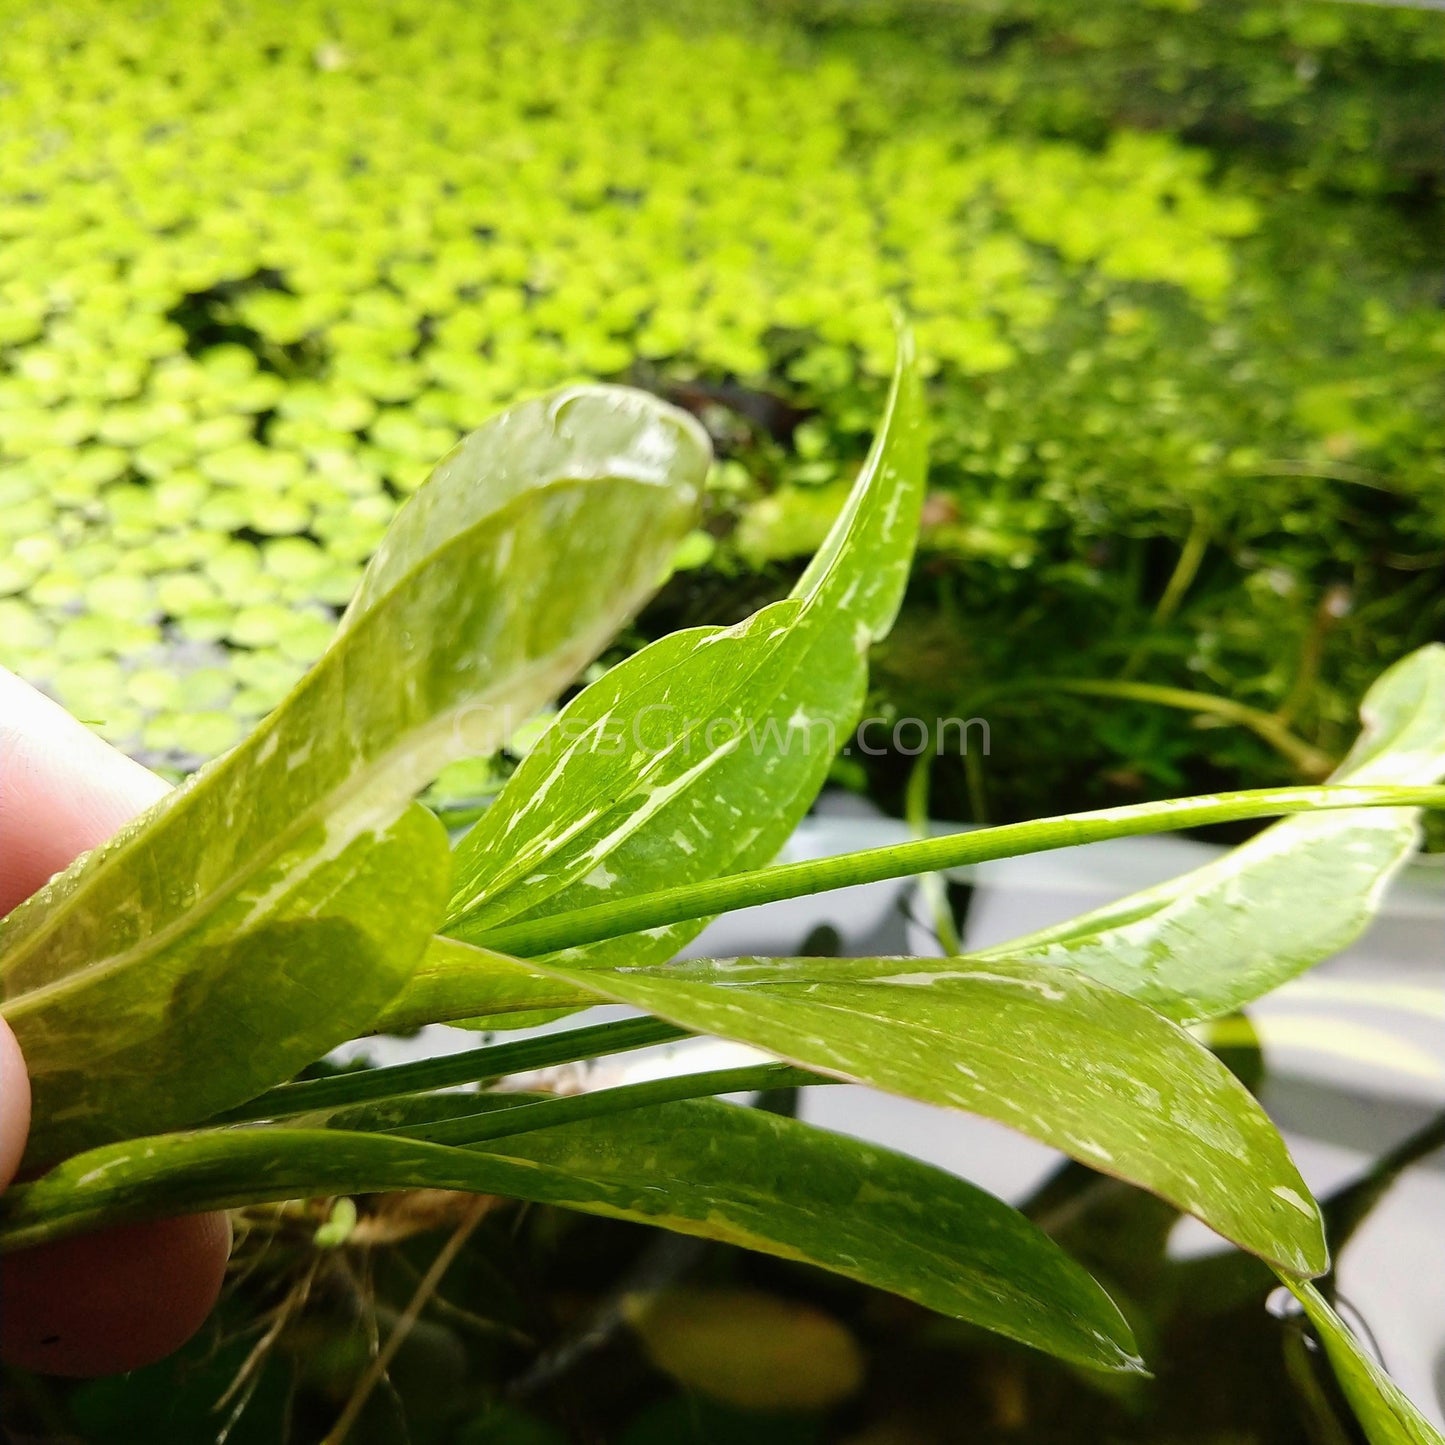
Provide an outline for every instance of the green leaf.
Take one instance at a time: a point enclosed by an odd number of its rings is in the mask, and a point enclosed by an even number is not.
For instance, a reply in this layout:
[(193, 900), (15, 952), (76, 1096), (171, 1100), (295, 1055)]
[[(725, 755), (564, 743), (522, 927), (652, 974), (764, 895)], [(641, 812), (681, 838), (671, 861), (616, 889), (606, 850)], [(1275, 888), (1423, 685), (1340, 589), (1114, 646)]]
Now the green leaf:
[(191, 929), (158, 912), (159, 937), (138, 939), (124, 952), (20, 993), (6, 1016), (23, 1042), (36, 1103), (29, 1158), (56, 1159), (94, 1142), (199, 1119), (293, 1073), (328, 1048), (364, 1030), (405, 980), (425, 940), (426, 923), (441, 905), (450, 875), (445, 831), (426, 810), (413, 806), (367, 833), (349, 831), (336, 854), (329, 854), (327, 824), (314, 822), (272, 858), (253, 884), (239, 877)]
[[(566, 707), (457, 851), (457, 881), (445, 931), (473, 941), (504, 922), (543, 917), (594, 902), (755, 866), (771, 860), (815, 797), (837, 750), (856, 723), (865, 692), (868, 650), (891, 626), (907, 578), (922, 498), (926, 459), (920, 386), (910, 337), (902, 331), (892, 393), (873, 447), (837, 522), (791, 595), (730, 629), (701, 628), (668, 636), (614, 668)], [(593, 965), (666, 959), (701, 928), (698, 919), (585, 951)]]
[(1371, 1445), (1445, 1445), (1445, 1440), (1379, 1366), (1366, 1353), (1340, 1317), (1312, 1285), (1280, 1275), (1283, 1281), (1299, 1300), (1321, 1340), (1342, 1389), (1361, 1425)]
[[(1102, 981), (1183, 1023), (1224, 1015), (1267, 993), (1355, 941), (1376, 913), (1390, 881), (1420, 845), (1419, 810), (1400, 808), (1334, 812), (1288, 818), (1203, 868), (1068, 922), (985, 950), (978, 957), (1067, 966)], [(1383, 674), (1362, 701), (1363, 735), (1330, 782), (1358, 786), (1429, 784), (1445, 775), (1445, 646), (1434, 643), (1408, 656)]]
[(242, 1101), (369, 1025), (410, 974), (442, 910), (448, 864), (438, 823), (406, 810), (412, 796), (450, 760), (491, 749), (594, 655), (661, 577), (677, 541), (690, 529), (709, 454), (693, 421), (649, 397), (615, 388), (576, 388), (509, 410), (464, 440), (395, 520), (325, 656), (252, 736), (49, 885), (0, 924), (0, 1007), (22, 1042), (36, 1094), (30, 1159), (40, 1162), (128, 1132), (175, 1126)]
[[(709, 1100), (670, 1104), (512, 1136), (471, 1149), (340, 1129), (242, 1129), (157, 1137), (92, 1151), (9, 1193), (0, 1205), (0, 1248), (11, 1248), (121, 1219), (303, 1196), (431, 1187), (495, 1193), (638, 1221), (822, 1266), (1092, 1368), (1138, 1369), (1132, 1336), (1113, 1302), (1077, 1264), (1017, 1212), (970, 1184), (898, 1154), (770, 1114)], [(397, 1118), (478, 1108), (478, 1097), (452, 1096), (399, 1104)]]
[(1239, 1246), (1301, 1276), (1321, 1273), (1329, 1263), (1318, 1210), (1276, 1131), (1250, 1095), (1216, 1058), (1178, 1027), (1094, 980), (1063, 969), (1009, 961), (802, 958), (686, 961), (659, 967), (602, 970), (546, 964), (545, 972), (697, 1031), (740, 1040), (816, 1072), (994, 1118), (1101, 1171), (1149, 1190), (1206, 1223)]

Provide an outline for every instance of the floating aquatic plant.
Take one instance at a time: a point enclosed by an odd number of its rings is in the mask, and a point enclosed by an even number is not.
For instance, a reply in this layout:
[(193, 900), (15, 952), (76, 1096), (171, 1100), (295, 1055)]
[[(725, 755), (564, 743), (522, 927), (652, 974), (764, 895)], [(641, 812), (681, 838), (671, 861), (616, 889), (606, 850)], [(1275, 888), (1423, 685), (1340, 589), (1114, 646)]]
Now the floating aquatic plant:
[[(1368, 677), (1438, 626), (1444, 475), (1437, 445), (1445, 326), (1425, 284), (1431, 261), (1378, 196), (1407, 163), (1395, 99), (1440, 49), (1441, 18), (1247, 6), (1158, 12), (1141, 28), (1122, 5), (1081, 31), (1065, 7), (1022, 4), (1008, 34), (967, 7), (759, 7), (736, 0), (669, 16), (648, 7), (292, 4), (122, 4), (9, 7), (0, 27), (0, 584), (5, 660), (148, 762), (183, 771), (237, 739), (313, 661), (395, 509), (439, 454), (498, 403), (579, 377), (630, 377), (693, 405), (725, 443), (706, 522), (652, 630), (689, 608), (688, 589), (761, 570), (776, 596), (833, 519), (882, 398), (891, 346), (888, 301), (908, 304), (937, 415), (933, 487), (910, 623), (878, 673), (886, 697), (924, 715), (1032, 675), (1137, 676), (1277, 712), (1327, 752), (1339, 750)], [(1281, 762), (1260, 738), (1122, 697), (1060, 777), (1057, 741), (1029, 703), (1005, 703), (1013, 752), (995, 780), (995, 806), (1014, 813), (1068, 788), (1167, 790), (1209, 765), (1244, 781), (1267, 781)], [(1279, 153), (1197, 101), (1210, 79), (1263, 131), (1290, 140)], [(1102, 71), (1125, 54), (1149, 99), (1136, 110)], [(200, 702), (158, 681), (164, 671), (208, 677)], [(1330, 146), (1302, 150), (1326, 114)]]

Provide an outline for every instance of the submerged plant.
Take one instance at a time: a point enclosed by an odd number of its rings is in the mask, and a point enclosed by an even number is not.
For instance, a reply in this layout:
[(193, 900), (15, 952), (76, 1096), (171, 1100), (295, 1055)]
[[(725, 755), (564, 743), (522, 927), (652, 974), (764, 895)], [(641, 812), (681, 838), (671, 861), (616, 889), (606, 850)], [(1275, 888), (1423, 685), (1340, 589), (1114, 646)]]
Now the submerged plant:
[[(33, 1071), (36, 1115), (28, 1162), (41, 1173), (0, 1201), (0, 1249), (21, 1248), (115, 1221), (266, 1201), (432, 1187), (541, 1201), (808, 1261), (1097, 1371), (1139, 1372), (1143, 1361), (1120, 1303), (1026, 1216), (963, 1180), (895, 1153), (709, 1096), (842, 1079), (996, 1119), (1197, 1217), (1278, 1273), (1315, 1322), (1373, 1442), (1439, 1441), (1308, 1283), (1330, 1266), (1321, 1214), (1273, 1126), (1248, 1091), (1185, 1026), (1234, 1012), (1356, 936), (1417, 844), (1419, 809), (1444, 803), (1445, 649), (1427, 648), (1391, 668), (1368, 698), (1362, 740), (1329, 786), (1234, 793), (1055, 818), (793, 865), (770, 863), (817, 793), (865, 698), (867, 654), (897, 613), (918, 527), (927, 460), (917, 367), (904, 340), (883, 425), (837, 520), (791, 594), (737, 625), (667, 635), (589, 685), (554, 718), (488, 811), (456, 845), (414, 795), (449, 761), (484, 755), (585, 666), (655, 585), (693, 522), (709, 450), (695, 423), (653, 398), (615, 388), (579, 387), (504, 412), (453, 450), (399, 513), (322, 659), (256, 732), (0, 923), (0, 1005)], [(1086, 917), (971, 956), (936, 959), (757, 958), (668, 962), (712, 915), (752, 903), (1101, 838), (1295, 813), (1211, 866)], [(397, 1068), (285, 1082), (345, 1038), (448, 1019), (513, 1025), (603, 1001), (630, 1003), (648, 1016)], [(487, 1088), (502, 1074), (636, 1048), (696, 1031), (755, 1045), (778, 1061), (552, 1098)], [(333, 1213), (326, 1237), (344, 1237), (355, 1216)]]

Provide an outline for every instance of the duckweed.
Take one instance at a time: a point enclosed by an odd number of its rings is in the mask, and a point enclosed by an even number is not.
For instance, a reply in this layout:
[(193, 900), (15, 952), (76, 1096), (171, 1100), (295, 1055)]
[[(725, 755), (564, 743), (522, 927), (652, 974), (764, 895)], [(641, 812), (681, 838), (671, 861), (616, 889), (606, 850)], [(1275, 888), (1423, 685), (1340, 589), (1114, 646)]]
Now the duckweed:
[(460, 435), (506, 401), (583, 376), (648, 384), (700, 412), (720, 443), (709, 517), (641, 631), (737, 610), (786, 580), (826, 527), (864, 448), (886, 382), (895, 302), (913, 317), (933, 394), (934, 490), (907, 626), (882, 660), (883, 704), (911, 712), (996, 710), (993, 809), (1008, 813), (1073, 795), (1175, 789), (1192, 779), (1271, 780), (1283, 765), (1258, 739), (1139, 703), (1038, 702), (1047, 678), (1129, 676), (1231, 696), (1271, 711), (1326, 748), (1345, 733), (1366, 680), (1445, 623), (1439, 572), (1445, 561), (1445, 316), (1439, 307), (1438, 147), (1420, 142), (1441, 102), (1425, 82), (1445, 55), (1445, 16), (1298, 3), (1065, 6), (1060, 0), (945, 5), (697, 0), (686, 6), (391, 0), (84, 0), (59, 8), (17, 0), (0, 19), (0, 646), (4, 660), (149, 763), (181, 772), (228, 745), (313, 661), (396, 506)]

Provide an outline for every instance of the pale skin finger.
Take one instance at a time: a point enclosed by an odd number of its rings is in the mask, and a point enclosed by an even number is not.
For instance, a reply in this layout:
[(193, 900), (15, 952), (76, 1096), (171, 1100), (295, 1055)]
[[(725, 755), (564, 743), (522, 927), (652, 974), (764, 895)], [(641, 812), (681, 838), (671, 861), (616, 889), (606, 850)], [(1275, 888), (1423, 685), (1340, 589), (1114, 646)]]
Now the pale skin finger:
[[(195, 1332), (213, 1307), (222, 1282), (231, 1237), (224, 1215), (205, 1215), (128, 1227), (0, 1257), (0, 1357), (25, 1369), (71, 1375), (95, 1375), (131, 1369), (168, 1355)], [(0, 915), (11, 909), (81, 853), (99, 844), (166, 790), (164, 782), (110, 747), (55, 705), (0, 667)], [(0, 1188), (10, 1179), (20, 1159), (29, 1118), (30, 1097), (20, 1052), (8, 1028), (0, 1021)]]
[(29, 1124), (30, 1098), (29, 1084), (19, 1047), (8, 1027), (0, 1019), (0, 1190), (4, 1189), (15, 1175), (24, 1149)]

